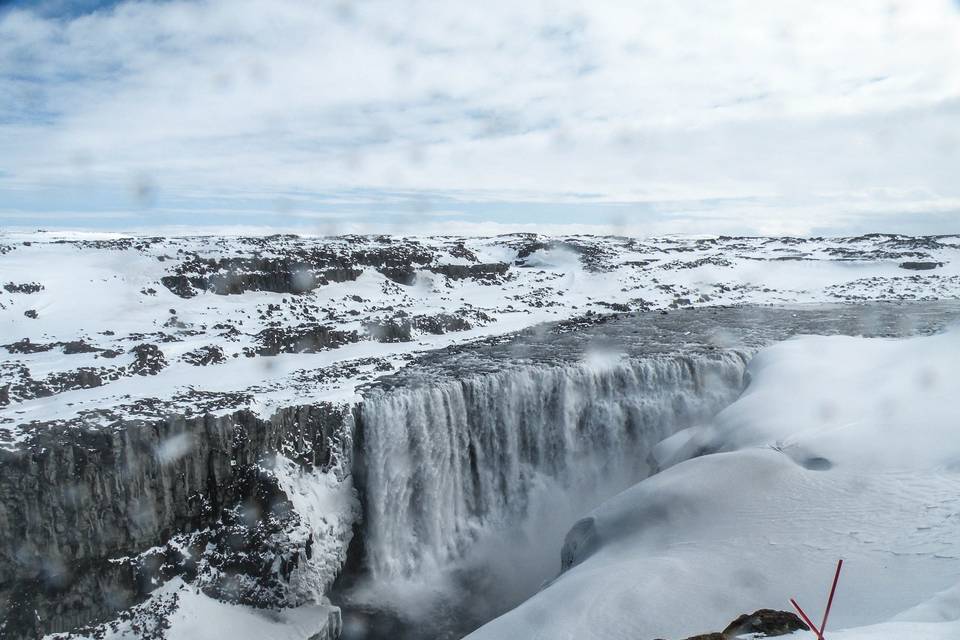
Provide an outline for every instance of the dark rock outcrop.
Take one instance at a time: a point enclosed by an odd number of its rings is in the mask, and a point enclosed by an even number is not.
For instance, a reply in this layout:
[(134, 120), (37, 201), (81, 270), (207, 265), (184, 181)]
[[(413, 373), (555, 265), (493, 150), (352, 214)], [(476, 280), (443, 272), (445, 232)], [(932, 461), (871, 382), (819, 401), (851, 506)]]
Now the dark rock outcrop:
[(448, 264), (436, 265), (429, 268), (432, 272), (443, 275), (453, 280), (458, 280), (467, 278), (488, 281), (495, 281), (507, 273), (509, 266), (507, 263), (483, 263), (470, 265)]
[[(283, 584), (304, 549), (289, 547), (280, 536), (287, 518), (296, 517), (273, 478), (263, 473), (261, 462), (278, 452), (304, 466), (328, 468), (340, 454), (347, 409), (328, 405), (286, 407), (265, 421), (246, 410), (226, 415), (175, 416), (155, 421), (121, 421), (106, 428), (58, 424), (35, 425), (29, 444), (16, 451), (0, 450), (0, 587), (0, 619), (6, 620), (0, 638), (24, 638), (92, 623), (139, 602), (162, 580), (178, 574), (195, 579), (199, 557), (208, 571), (200, 586), (217, 597), (259, 606), (275, 606), (284, 599)], [(189, 541), (197, 552), (186, 554), (165, 544), (175, 535), (201, 531)], [(137, 555), (153, 547), (161, 548), (145, 555)]]
[[(426, 265), (434, 260), (434, 252), (415, 241), (400, 241), (385, 237), (377, 239), (383, 246), (360, 248), (350, 247), (365, 242), (364, 238), (345, 236), (341, 238), (347, 246), (315, 244), (308, 241), (295, 243), (285, 242), (294, 239), (275, 236), (264, 238), (246, 238), (242, 241), (249, 246), (250, 254), (220, 258), (204, 258), (195, 253), (190, 254), (174, 268), (174, 273), (161, 278), (162, 285), (180, 297), (189, 298), (204, 290), (221, 295), (239, 294), (249, 291), (268, 291), (280, 293), (302, 294), (333, 282), (346, 282), (357, 279), (366, 267), (375, 268), (391, 280), (408, 285), (414, 282), (417, 267)], [(261, 256), (261, 250), (282, 251), (286, 257), (278, 258)], [(453, 247), (450, 255), (473, 255), (463, 247)]]
[(402, 265), (400, 266), (388, 266), (377, 269), (380, 273), (389, 279), (399, 284), (407, 286), (413, 285), (416, 280), (417, 268), (412, 265)]
[(743, 614), (736, 619), (722, 632), (722, 636), (733, 637), (746, 634), (754, 634), (766, 637), (785, 635), (800, 630), (809, 630), (808, 626), (795, 614), (791, 612), (766, 609), (762, 609), (750, 614)]
[(8, 282), (2, 288), (9, 293), (15, 293), (30, 294), (38, 292), (44, 289), (43, 285), (35, 282), (25, 283), (18, 283)]
[(390, 319), (374, 322), (366, 323), (364, 327), (371, 338), (379, 342), (390, 343), (412, 341), (414, 333), (440, 335), (452, 332), (469, 330), (479, 325), (493, 321), (490, 317), (482, 312), (471, 310), (461, 310), (455, 313), (445, 313), (407, 317), (400, 315)]
[(751, 637), (774, 637), (788, 634), (801, 630), (806, 631), (810, 628), (800, 620), (798, 616), (791, 612), (766, 609), (762, 609), (750, 614), (743, 614), (733, 621), (720, 633), (716, 632), (691, 636), (683, 640), (731, 640), (739, 636), (749, 635)]
[(197, 366), (205, 366), (224, 362), (226, 358), (221, 347), (214, 345), (206, 345), (185, 354), (182, 359), (192, 365)]
[(903, 262), (898, 265), (901, 268), (907, 270), (932, 270), (943, 266), (943, 262), (928, 262), (906, 261), (908, 262)]
[(55, 343), (51, 344), (43, 343), (34, 343), (28, 337), (2, 346), (11, 354), (29, 354), (49, 351), (55, 347)]
[(259, 345), (253, 353), (257, 355), (277, 355), (281, 353), (313, 353), (359, 341), (360, 337), (356, 331), (347, 331), (334, 329), (323, 325), (303, 325), (294, 327), (271, 327), (258, 332), (257, 339)]
[(143, 343), (133, 347), (129, 351), (134, 354), (135, 361), (128, 368), (131, 373), (138, 375), (154, 375), (168, 365), (162, 351), (155, 344)]

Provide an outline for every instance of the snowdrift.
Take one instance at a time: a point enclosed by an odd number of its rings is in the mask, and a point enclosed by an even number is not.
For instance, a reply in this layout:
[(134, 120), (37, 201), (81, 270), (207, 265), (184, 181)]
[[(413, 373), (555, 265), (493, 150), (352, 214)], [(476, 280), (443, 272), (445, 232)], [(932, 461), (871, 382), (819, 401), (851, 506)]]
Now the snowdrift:
[[(563, 549), (564, 572), (528, 601), (469, 636), (471, 640), (679, 638), (722, 628), (737, 614), (765, 607), (788, 608), (791, 595), (814, 610), (821, 608), (838, 557), (847, 562), (831, 616), (832, 639), (903, 638), (960, 638), (960, 456), (960, 331), (900, 340), (809, 336), (788, 340), (763, 350), (750, 364), (750, 388), (708, 426), (680, 432), (659, 446), (656, 455), (666, 469), (601, 505), (571, 529)], [(683, 461), (686, 452), (705, 450), (715, 453)]]

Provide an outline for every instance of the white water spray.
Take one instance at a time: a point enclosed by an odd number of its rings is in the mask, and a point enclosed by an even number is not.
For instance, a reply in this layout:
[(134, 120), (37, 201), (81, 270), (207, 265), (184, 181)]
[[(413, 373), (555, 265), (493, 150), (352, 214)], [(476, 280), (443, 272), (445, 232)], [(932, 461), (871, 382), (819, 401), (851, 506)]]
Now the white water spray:
[(374, 579), (403, 578), (445, 568), (464, 557), (477, 541), (523, 524), (524, 519), (543, 505), (530, 504), (544, 493), (545, 483), (562, 488), (572, 496), (606, 497), (649, 475), (648, 456), (653, 445), (680, 429), (707, 420), (737, 397), (743, 386), (747, 354), (733, 351), (711, 354), (596, 361), (558, 366), (516, 366), (499, 372), (413, 388), (374, 392), (363, 403), (367, 562)]

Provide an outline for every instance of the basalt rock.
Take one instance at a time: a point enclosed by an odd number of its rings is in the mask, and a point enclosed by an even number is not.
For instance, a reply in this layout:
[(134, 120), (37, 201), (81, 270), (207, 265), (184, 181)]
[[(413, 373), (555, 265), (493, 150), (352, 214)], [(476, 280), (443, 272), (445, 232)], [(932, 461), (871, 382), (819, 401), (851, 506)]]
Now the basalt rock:
[(281, 353), (313, 353), (359, 341), (360, 337), (356, 331), (347, 331), (334, 329), (321, 325), (303, 325), (295, 327), (272, 327), (262, 330), (257, 334), (258, 348), (253, 352), (257, 355), (277, 355)]
[(217, 598), (258, 606), (289, 604), (286, 581), (315, 540), (286, 536), (299, 517), (264, 464), (276, 452), (307, 468), (328, 469), (340, 456), (348, 410), (330, 405), (291, 406), (264, 420), (245, 410), (222, 416), (171, 417), (153, 421), (122, 420), (105, 428), (62, 423), (37, 425), (29, 443), (15, 451), (0, 450), (0, 588), (0, 639), (21, 639), (90, 624), (137, 603), (164, 580), (180, 574)]
[(43, 285), (34, 282), (26, 283), (18, 283), (8, 282), (2, 288), (9, 293), (15, 293), (30, 294), (38, 292), (44, 289)]
[(765, 637), (771, 637), (789, 634), (799, 630), (809, 630), (808, 626), (795, 614), (791, 612), (766, 609), (762, 609), (750, 614), (743, 614), (727, 626), (722, 633), (725, 637), (733, 637), (746, 634), (753, 634)]
[(791, 612), (766, 609), (762, 609), (750, 614), (744, 614), (740, 616), (726, 627), (723, 632), (702, 634), (688, 637), (684, 640), (731, 640), (740, 636), (748, 636), (752, 638), (772, 637), (790, 634), (796, 631), (806, 631), (810, 628)]
[(130, 365), (129, 370), (132, 373), (138, 375), (154, 375), (167, 366), (167, 362), (161, 350), (155, 344), (143, 343), (135, 346), (129, 350), (135, 357), (134, 363)]
[(205, 366), (224, 362), (226, 358), (221, 347), (214, 345), (207, 345), (183, 355), (183, 360), (195, 366)]
[(506, 263), (482, 263), (480, 264), (461, 265), (457, 264), (445, 264), (432, 266), (429, 270), (435, 273), (447, 276), (450, 280), (471, 279), (494, 281), (506, 274), (510, 266)]
[(455, 313), (443, 313), (431, 315), (419, 315), (411, 317), (398, 316), (388, 320), (366, 323), (365, 328), (368, 335), (376, 341), (385, 343), (408, 342), (412, 340), (414, 331), (423, 334), (441, 335), (451, 332), (471, 330), (475, 326), (493, 321), (490, 317), (482, 312), (471, 310), (462, 310)]
[(943, 266), (944, 263), (940, 262), (913, 262), (910, 261), (906, 262), (899, 263), (900, 268), (908, 270), (932, 270)]
[(389, 279), (399, 284), (409, 286), (415, 284), (417, 271), (416, 267), (412, 265), (403, 265), (401, 266), (389, 266), (378, 269), (380, 273)]

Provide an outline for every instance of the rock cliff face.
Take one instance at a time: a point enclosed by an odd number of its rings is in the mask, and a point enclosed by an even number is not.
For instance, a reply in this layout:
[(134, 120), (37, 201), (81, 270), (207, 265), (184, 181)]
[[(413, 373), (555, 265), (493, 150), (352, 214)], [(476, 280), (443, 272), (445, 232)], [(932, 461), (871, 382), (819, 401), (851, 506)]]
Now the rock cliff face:
[[(1, 638), (22, 638), (79, 628), (137, 607), (155, 588), (178, 576), (219, 600), (261, 607), (289, 606), (322, 598), (342, 568), (358, 510), (341, 527), (329, 527), (301, 498), (333, 476), (345, 482), (354, 469), (363, 479), (365, 563), (375, 575), (407, 575), (457, 559), (478, 535), (477, 523), (490, 528), (521, 518), (540, 478), (551, 478), (564, 487), (602, 484), (613, 477), (625, 485), (645, 474), (648, 446), (682, 426), (707, 417), (735, 398), (741, 387), (746, 353), (731, 352), (596, 364), (542, 363), (491, 371), (436, 386), (406, 380), (372, 389), (358, 406), (319, 404), (282, 408), (265, 420), (246, 409), (228, 413), (118, 421), (97, 426), (74, 422), (30, 425), (29, 440), (16, 450), (0, 450), (0, 576), (0, 615), (8, 622), (0, 631)], [(442, 481), (428, 483), (421, 473), (443, 473)], [(436, 466), (438, 455), (450, 464)]]
[(15, 451), (0, 451), (0, 573), (0, 618), (7, 620), (0, 636), (14, 638), (73, 628), (134, 604), (164, 580), (176, 575), (201, 576), (205, 590), (221, 598), (260, 606), (291, 604), (289, 579), (303, 555), (308, 558), (316, 541), (312, 531), (298, 537), (292, 533), (301, 520), (271, 471), (272, 457), (278, 454), (305, 469), (329, 470), (344, 461), (342, 452), (350, 450), (349, 410), (331, 405), (289, 406), (265, 421), (246, 410), (220, 416), (172, 417), (165, 420), (121, 422), (102, 428), (35, 424), (30, 444)]

